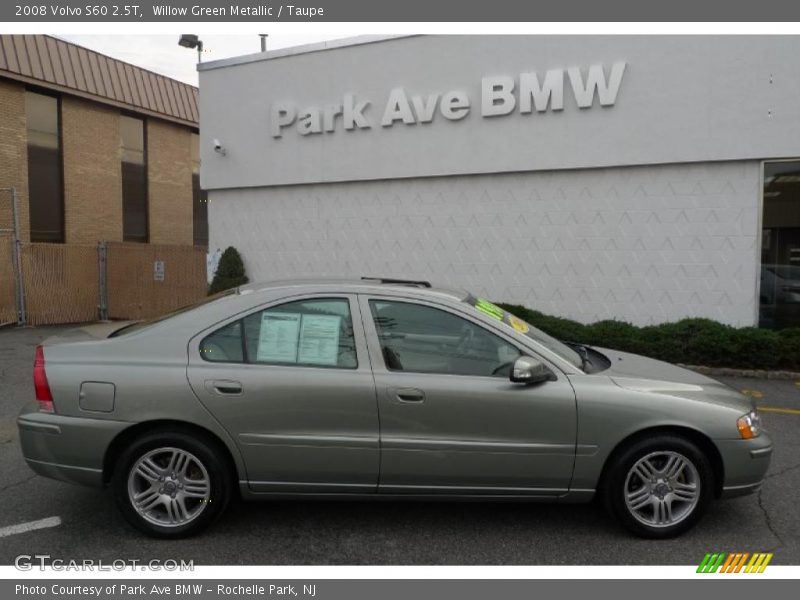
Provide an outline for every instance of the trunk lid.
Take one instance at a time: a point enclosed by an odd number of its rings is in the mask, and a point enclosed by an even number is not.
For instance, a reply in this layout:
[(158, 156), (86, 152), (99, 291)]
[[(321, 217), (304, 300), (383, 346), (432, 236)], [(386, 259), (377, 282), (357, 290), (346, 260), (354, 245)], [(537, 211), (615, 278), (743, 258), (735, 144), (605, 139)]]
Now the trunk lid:
[(63, 331), (53, 336), (46, 338), (42, 343), (43, 346), (48, 346), (56, 344), (78, 342), (99, 340), (107, 338), (115, 332), (135, 322), (136, 321), (116, 321), (112, 322), (106, 322), (94, 323)]

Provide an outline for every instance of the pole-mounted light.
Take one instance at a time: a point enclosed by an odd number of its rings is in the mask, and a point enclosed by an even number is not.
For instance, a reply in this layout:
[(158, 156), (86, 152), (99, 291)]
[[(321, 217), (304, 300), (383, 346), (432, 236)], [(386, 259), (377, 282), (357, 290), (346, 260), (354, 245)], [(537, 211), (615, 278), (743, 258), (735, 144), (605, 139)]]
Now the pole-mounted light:
[(178, 44), (183, 47), (193, 49), (197, 48), (198, 58), (198, 62), (202, 62), (202, 57), (203, 43), (196, 34), (182, 34), (179, 39)]

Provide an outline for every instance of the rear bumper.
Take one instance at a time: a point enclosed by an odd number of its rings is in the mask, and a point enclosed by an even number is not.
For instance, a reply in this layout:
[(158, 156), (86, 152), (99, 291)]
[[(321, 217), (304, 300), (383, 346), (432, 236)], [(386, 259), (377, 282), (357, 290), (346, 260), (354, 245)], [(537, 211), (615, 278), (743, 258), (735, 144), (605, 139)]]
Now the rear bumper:
[(716, 440), (716, 444), (722, 457), (725, 476), (721, 495), (724, 499), (750, 494), (758, 491), (761, 487), (770, 464), (773, 447), (772, 441), (766, 433), (763, 433), (756, 438), (749, 440)]
[(113, 438), (130, 425), (130, 423), (103, 419), (91, 419), (36, 412), (23, 412), (17, 419), (21, 449), (24, 457), (30, 468), (39, 475), (73, 483), (98, 487), (103, 485), (103, 463), (106, 452)]

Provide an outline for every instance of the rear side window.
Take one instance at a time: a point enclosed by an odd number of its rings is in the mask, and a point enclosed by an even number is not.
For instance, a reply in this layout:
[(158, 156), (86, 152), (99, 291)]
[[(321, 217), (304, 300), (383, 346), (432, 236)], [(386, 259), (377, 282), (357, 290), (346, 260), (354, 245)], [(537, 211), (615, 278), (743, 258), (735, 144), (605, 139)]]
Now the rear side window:
[(200, 344), (201, 357), (211, 362), (238, 362), (356, 369), (357, 365), (355, 342), (349, 303), (348, 299), (315, 299), (291, 302), (254, 313), (207, 336)]
[(237, 321), (218, 330), (203, 339), (200, 345), (200, 351), (202, 358), (210, 362), (244, 362), (244, 357), (241, 333), (241, 322)]

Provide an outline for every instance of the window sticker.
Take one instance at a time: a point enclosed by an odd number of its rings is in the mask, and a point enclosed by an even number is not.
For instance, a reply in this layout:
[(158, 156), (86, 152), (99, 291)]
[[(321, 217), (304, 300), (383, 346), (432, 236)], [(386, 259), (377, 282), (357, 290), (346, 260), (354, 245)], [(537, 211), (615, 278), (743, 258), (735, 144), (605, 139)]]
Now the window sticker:
[(336, 365), (338, 361), (339, 340), (341, 317), (334, 315), (306, 315), (302, 317), (298, 356), (298, 362), (305, 364)]
[(523, 321), (512, 315), (508, 316), (509, 323), (515, 330), (523, 334), (528, 332), (529, 328), (528, 324)]
[(486, 300), (482, 299), (478, 299), (474, 305), (476, 309), (491, 317), (496, 319), (503, 322), (504, 311), (499, 307)]
[(257, 351), (256, 361), (271, 362), (296, 363), (298, 354), (298, 341), (302, 315), (298, 313), (275, 313), (263, 312)]

